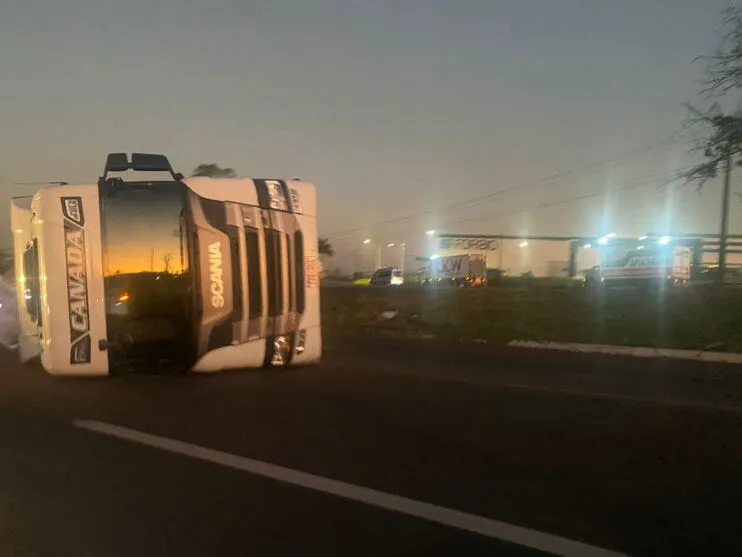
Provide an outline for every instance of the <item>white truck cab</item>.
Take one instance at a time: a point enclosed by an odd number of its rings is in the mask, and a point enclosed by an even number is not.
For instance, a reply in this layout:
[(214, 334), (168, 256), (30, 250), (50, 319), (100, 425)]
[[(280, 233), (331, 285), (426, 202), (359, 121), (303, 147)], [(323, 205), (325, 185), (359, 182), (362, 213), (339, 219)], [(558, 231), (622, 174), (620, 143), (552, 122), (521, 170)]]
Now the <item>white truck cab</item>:
[[(171, 370), (216, 371), (236, 368), (315, 363), (321, 356), (315, 187), (307, 182), (272, 179), (236, 179), (186, 178), (174, 172), (167, 158), (158, 154), (109, 154), (104, 173), (97, 183), (51, 187), (40, 190), (31, 198), (16, 198), (11, 203), (19, 329), (18, 350), (21, 361), (39, 358), (47, 373), (65, 375), (104, 375), (132, 370)], [(108, 174), (127, 171), (168, 172), (168, 179), (126, 181)]]

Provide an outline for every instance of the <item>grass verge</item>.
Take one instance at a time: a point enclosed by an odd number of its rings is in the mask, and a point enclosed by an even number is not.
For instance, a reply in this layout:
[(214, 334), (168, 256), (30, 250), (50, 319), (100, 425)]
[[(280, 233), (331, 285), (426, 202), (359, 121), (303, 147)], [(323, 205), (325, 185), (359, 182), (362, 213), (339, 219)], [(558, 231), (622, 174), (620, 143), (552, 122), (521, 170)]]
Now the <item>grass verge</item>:
[[(742, 352), (742, 288), (702, 286), (653, 293), (630, 289), (612, 290), (602, 293), (588, 291), (578, 287), (557, 287), (534, 284), (521, 287), (470, 289), (381, 288), (359, 287), (322, 289), (322, 310), (323, 326), (331, 330), (358, 331), (442, 338), (503, 344), (513, 339), (589, 343)], [(382, 318), (382, 312), (397, 312), (393, 319)]]

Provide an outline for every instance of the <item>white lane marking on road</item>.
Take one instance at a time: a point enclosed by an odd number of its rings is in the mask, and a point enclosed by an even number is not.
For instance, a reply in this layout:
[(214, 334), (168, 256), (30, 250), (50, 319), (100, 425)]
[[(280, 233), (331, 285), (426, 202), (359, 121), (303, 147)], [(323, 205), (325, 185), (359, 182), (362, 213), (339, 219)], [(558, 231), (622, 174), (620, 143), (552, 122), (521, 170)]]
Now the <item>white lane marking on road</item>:
[(294, 485), (397, 512), (447, 526), (467, 531), (564, 557), (625, 557), (623, 554), (526, 528), (423, 502), (268, 463), (224, 452), (99, 421), (75, 420), (72, 425), (79, 428), (202, 460)]
[(689, 401), (681, 398), (667, 399), (624, 395), (606, 392), (562, 388), (514, 383), (500, 381), (497, 375), (475, 378), (447, 373), (407, 371), (397, 372), (383, 371), (362, 371), (366, 374), (395, 375), (427, 380), (443, 381), (466, 385), (478, 385), (498, 389), (506, 389), (550, 395), (564, 395), (592, 399), (604, 399), (628, 403), (667, 407), (675, 409), (688, 410), (688, 409), (728, 413), (742, 413), (742, 405), (738, 405), (723, 403)]
[[(667, 407), (674, 409), (711, 411), (729, 413), (742, 413), (742, 406), (722, 403), (710, 403), (690, 401), (685, 401), (681, 399), (665, 399), (624, 395), (594, 391), (584, 391), (572, 389), (566, 389), (551, 387), (545, 387), (523, 384), (498, 382), (494, 380), (484, 382), (480, 380), (469, 380), (465, 378), (446, 376), (440, 376), (436, 377), (431, 375), (427, 378), (436, 378), (442, 380), (472, 385), (483, 385), (494, 388), (508, 389), (516, 391), (530, 392), (549, 395), (562, 395), (586, 398), (604, 399), (628, 403)], [(413, 377), (421, 377), (417, 375), (408, 374)]]
[(538, 392), (548, 394), (554, 394), (588, 398), (608, 399), (623, 402), (666, 407), (678, 409), (687, 409), (722, 412), (729, 413), (742, 413), (742, 406), (738, 406), (727, 404), (720, 404), (689, 401), (684, 401), (679, 399), (673, 400), (665, 400), (657, 398), (639, 397), (607, 393), (543, 387), (538, 387), (529, 385), (513, 384), (493, 384), (493, 386), (517, 390)]

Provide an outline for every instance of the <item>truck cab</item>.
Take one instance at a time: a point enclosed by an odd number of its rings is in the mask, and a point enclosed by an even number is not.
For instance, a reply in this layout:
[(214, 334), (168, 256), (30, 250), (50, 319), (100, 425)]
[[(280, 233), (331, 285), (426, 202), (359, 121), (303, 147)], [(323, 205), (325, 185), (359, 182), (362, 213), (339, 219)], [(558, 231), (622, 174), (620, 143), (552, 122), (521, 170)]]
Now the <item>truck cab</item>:
[[(109, 154), (103, 175), (97, 183), (46, 188), (29, 198), (13, 200), (11, 210), (16, 266), (16, 289), (20, 332), (18, 346), (21, 361), (38, 358), (48, 373), (66, 375), (103, 375), (128, 371), (215, 371), (238, 368), (313, 363), (319, 360), (321, 348), (317, 270), (316, 204), (313, 184), (279, 180), (186, 178), (174, 172), (164, 155)], [(131, 171), (168, 173), (167, 178), (126, 181), (108, 174)]]

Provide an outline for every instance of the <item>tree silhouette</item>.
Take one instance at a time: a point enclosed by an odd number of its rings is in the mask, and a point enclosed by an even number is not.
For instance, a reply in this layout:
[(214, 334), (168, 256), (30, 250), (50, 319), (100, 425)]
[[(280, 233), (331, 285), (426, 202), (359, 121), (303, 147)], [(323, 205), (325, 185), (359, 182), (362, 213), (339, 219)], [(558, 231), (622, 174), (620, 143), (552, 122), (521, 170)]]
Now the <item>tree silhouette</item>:
[(706, 110), (687, 103), (686, 106), (691, 114), (687, 124), (705, 126), (707, 130), (706, 136), (693, 150), (702, 153), (705, 160), (684, 174), (689, 181), (696, 181), (700, 188), (710, 179), (715, 178), (725, 166), (728, 160), (739, 165), (741, 161), (742, 149), (742, 113), (738, 110), (728, 114), (723, 112), (719, 100), (728, 93), (742, 88), (742, 8), (730, 7), (722, 11), (722, 27), (720, 45), (714, 55), (697, 57), (696, 61), (706, 62), (705, 77), (701, 82), (703, 86), (701, 93), (712, 103)]
[(193, 170), (192, 176), (201, 176), (215, 178), (232, 178), (236, 177), (236, 173), (234, 169), (229, 167), (223, 168), (215, 163), (201, 163)]
[(162, 258), (164, 265), (164, 271), (167, 275), (171, 273), (170, 267), (173, 257), (173, 255), (168, 253), (168, 254), (164, 255)]
[(320, 254), (327, 255), (331, 257), (333, 256), (335, 252), (327, 238), (319, 238), (318, 243), (318, 250)]
[(707, 127), (706, 137), (694, 149), (703, 154), (704, 160), (685, 174), (686, 180), (697, 182), (699, 189), (709, 180), (723, 173), (722, 212), (720, 223), (719, 249), (717, 281), (723, 283), (726, 269), (729, 217), (729, 204), (732, 169), (734, 165), (742, 166), (742, 111), (738, 110), (725, 114), (721, 100), (728, 100), (727, 93), (736, 92), (738, 98), (742, 83), (742, 9), (735, 7), (729, 7), (722, 12), (722, 27), (720, 44), (715, 54), (696, 58), (706, 62), (706, 77), (702, 82), (705, 88), (701, 91), (712, 104), (707, 110), (700, 109), (690, 104), (686, 105), (692, 115), (690, 124), (701, 124)]

